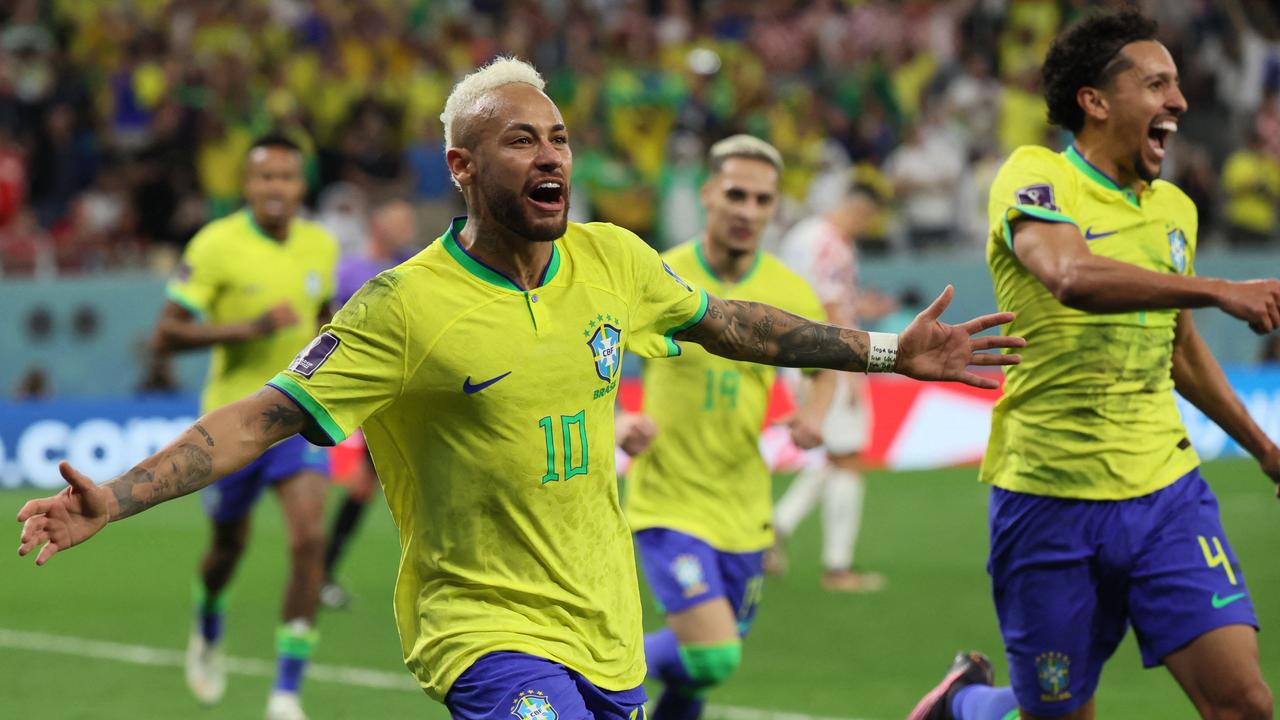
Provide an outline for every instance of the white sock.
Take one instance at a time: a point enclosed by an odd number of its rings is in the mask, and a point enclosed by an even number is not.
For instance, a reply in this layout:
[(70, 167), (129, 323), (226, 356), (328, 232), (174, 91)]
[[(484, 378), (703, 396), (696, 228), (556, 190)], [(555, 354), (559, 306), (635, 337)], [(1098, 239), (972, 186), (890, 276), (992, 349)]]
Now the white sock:
[(774, 515), (775, 531), (783, 537), (790, 536), (807, 515), (818, 505), (830, 467), (824, 464), (808, 466), (798, 474), (775, 506)]
[(841, 570), (851, 568), (862, 515), (865, 487), (863, 479), (858, 473), (833, 467), (823, 488), (823, 567), (828, 570)]

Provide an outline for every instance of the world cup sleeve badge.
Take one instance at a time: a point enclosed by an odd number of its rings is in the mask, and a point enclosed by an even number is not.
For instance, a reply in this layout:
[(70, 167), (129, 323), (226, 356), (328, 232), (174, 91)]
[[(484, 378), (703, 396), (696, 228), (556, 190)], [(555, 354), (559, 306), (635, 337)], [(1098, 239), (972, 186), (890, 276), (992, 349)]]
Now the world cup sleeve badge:
[(1187, 260), (1187, 243), (1185, 234), (1179, 229), (1174, 229), (1168, 233), (1168, 237), (1170, 246), (1171, 262), (1176, 271), (1181, 274), (1186, 272)]

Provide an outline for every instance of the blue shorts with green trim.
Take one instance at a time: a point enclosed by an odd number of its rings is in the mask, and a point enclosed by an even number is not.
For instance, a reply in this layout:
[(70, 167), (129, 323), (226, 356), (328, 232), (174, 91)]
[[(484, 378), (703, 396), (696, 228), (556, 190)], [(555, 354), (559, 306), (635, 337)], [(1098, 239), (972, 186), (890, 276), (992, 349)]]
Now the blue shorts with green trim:
[(524, 653), (501, 651), (485, 655), (474, 663), (454, 682), (445, 698), (445, 704), (454, 720), (491, 720), (495, 718), (515, 718), (519, 720), (645, 720), (644, 705), (648, 697), (643, 686), (619, 691), (609, 691), (596, 686), (579, 673), (555, 662)]
[(225, 523), (239, 520), (249, 513), (264, 489), (306, 470), (329, 474), (328, 454), (325, 449), (314, 446), (297, 434), (274, 445), (244, 468), (217, 481), (203, 490), (201, 494), (202, 504), (206, 513), (214, 522)]
[(1258, 626), (1242, 571), (1221, 525), (1217, 500), (1197, 468), (1163, 489), (1144, 496), (1118, 501), (1091, 501), (1039, 496), (993, 488), (989, 512), (991, 546), (989, 564), (997, 612), (1009, 662), (1011, 684), (1021, 708), (1041, 717), (1060, 717), (1087, 703), (1096, 690), (1103, 664), (1111, 657), (1132, 623), (1145, 667), (1152, 667), (1203, 634), (1228, 625)]
[(739, 635), (745, 637), (755, 617), (763, 584), (763, 551), (736, 553), (720, 551), (699, 538), (667, 528), (647, 528), (635, 532), (636, 545), (648, 583), (664, 612), (675, 613), (719, 597), (727, 598), (737, 619)]

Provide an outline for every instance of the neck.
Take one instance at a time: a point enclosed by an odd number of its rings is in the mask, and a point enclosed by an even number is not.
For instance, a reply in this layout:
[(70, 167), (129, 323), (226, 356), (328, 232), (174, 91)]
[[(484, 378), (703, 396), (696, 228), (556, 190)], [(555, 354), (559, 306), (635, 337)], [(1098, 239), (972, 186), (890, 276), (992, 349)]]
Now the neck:
[(540, 284), (544, 272), (550, 261), (554, 242), (532, 242), (492, 222), (486, 222), (479, 218), (470, 218), (457, 238), (460, 245), (483, 263), (505, 275), (523, 289), (532, 289)]
[(710, 240), (709, 236), (705, 236), (701, 243), (702, 254), (704, 258), (716, 277), (724, 282), (733, 283), (740, 281), (750, 270), (754, 264), (758, 250), (749, 252), (735, 251), (715, 243)]
[(290, 220), (286, 219), (280, 222), (265, 221), (251, 212), (251, 216), (254, 222), (263, 233), (276, 240), (282, 242), (287, 239), (289, 232)]
[(1115, 146), (1115, 142), (1099, 131), (1086, 126), (1076, 138), (1075, 147), (1083, 158), (1121, 187), (1129, 187), (1135, 192), (1141, 191), (1145, 184), (1134, 167), (1132, 154)]

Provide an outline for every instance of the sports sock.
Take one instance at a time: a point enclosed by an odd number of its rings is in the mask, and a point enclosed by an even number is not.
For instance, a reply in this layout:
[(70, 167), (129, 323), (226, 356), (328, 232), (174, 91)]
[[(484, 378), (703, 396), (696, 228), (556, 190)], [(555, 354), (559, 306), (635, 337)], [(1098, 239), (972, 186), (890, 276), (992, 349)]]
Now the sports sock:
[(971, 685), (960, 690), (953, 696), (950, 709), (955, 720), (1015, 720), (1019, 717), (1017, 701), (1010, 686), (996, 687), (984, 685)]
[(645, 653), (651, 676), (661, 679), (665, 686), (652, 714), (653, 720), (696, 720), (701, 714), (704, 702), (693, 687), (691, 679), (680, 656), (679, 645), (674, 633), (667, 627), (645, 636)]
[(862, 515), (865, 486), (863, 479), (858, 473), (847, 470), (834, 468), (829, 472), (823, 491), (823, 547), (822, 558), (824, 568), (830, 570), (842, 570), (851, 568)]
[(806, 467), (795, 478), (775, 506), (774, 517), (775, 528), (779, 534), (785, 537), (791, 535), (802, 521), (817, 505), (822, 495), (822, 491), (829, 468), (825, 463), (819, 465)]
[(354, 531), (359, 523), (365, 503), (355, 500), (349, 494), (334, 519), (325, 553), (325, 579), (332, 579), (334, 567), (346, 548)]
[(223, 618), (226, 602), (226, 593), (221, 593), (216, 596), (209, 596), (203, 581), (197, 577), (193, 584), (193, 595), (196, 617), (202, 637), (209, 645), (216, 644), (220, 639), (223, 628)]
[(307, 620), (299, 618), (289, 621), (278, 628), (276, 634), (278, 661), (277, 675), (273, 688), (278, 691), (294, 693), (298, 692), (302, 681), (306, 666), (318, 640), (318, 633)]

